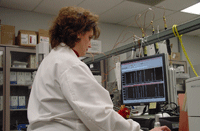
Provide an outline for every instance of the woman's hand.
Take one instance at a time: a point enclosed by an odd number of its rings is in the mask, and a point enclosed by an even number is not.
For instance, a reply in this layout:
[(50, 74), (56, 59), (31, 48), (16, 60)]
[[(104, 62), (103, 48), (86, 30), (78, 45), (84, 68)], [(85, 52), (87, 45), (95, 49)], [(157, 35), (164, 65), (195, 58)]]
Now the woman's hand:
[(162, 126), (160, 127), (156, 127), (149, 131), (172, 131), (166, 126)]

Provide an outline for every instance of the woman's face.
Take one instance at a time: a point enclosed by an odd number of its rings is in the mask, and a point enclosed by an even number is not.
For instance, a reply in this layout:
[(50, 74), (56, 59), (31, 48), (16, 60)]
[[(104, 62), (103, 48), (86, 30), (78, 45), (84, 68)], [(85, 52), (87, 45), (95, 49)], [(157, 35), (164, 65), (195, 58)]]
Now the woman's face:
[(88, 48), (91, 48), (91, 44), (90, 40), (92, 39), (93, 35), (93, 30), (86, 32), (85, 35), (79, 35), (78, 37), (81, 39), (79, 43), (78, 41), (73, 49), (77, 51), (79, 55), (79, 57), (84, 56), (88, 50)]

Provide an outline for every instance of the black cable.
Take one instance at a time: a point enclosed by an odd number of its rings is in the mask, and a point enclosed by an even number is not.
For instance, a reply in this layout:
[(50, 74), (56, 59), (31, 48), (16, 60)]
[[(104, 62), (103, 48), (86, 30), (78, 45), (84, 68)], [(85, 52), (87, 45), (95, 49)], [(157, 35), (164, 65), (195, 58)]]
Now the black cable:
[[(171, 116), (175, 116), (173, 115), (178, 116), (179, 116), (179, 107), (176, 103), (172, 102), (171, 102), (167, 104), (166, 104), (160, 108), (162, 108), (161, 111), (162, 109), (162, 113), (167, 113)], [(168, 106), (166, 105), (170, 105), (170, 106), (171, 110), (164, 107)], [(173, 109), (171, 105), (174, 104), (175, 105), (175, 109), (174, 107)]]
[[(166, 39), (167, 53), (168, 51), (169, 56), (171, 56), (171, 51), (170, 40), (168, 39)], [(163, 18), (165, 30), (167, 30), (167, 28), (166, 19), (164, 15)]]
[(147, 105), (146, 105), (143, 110), (143, 113), (140, 115), (144, 115), (146, 112)]

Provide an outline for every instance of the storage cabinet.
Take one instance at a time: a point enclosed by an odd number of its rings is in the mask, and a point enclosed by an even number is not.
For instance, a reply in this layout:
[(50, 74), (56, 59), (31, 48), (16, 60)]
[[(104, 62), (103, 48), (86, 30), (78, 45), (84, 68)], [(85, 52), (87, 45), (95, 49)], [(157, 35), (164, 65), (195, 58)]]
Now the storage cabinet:
[[(31, 85), (32, 83), (30, 80), (30, 74), (32, 78), (32, 76), (35, 72), (37, 70), (36, 66), (37, 65), (32, 63), (32, 62), (35, 57), (32, 56), (36, 55), (36, 49), (32, 47), (9, 46), (2, 45), (0, 45), (0, 50), (3, 55), (3, 64), (4, 62), (3, 67), (0, 67), (0, 71), (2, 71), (4, 76), (3, 83), (5, 84), (0, 85), (0, 96), (3, 96), (4, 102), (3, 109), (0, 113), (0, 130), (7, 131), (17, 130), (18, 126), (23, 124), (28, 125), (27, 113), (27, 109), (28, 101), (31, 89)], [(106, 62), (107, 61), (103, 60), (97, 63), (93, 63), (91, 69), (94, 75), (101, 75), (102, 77), (102, 87), (103, 85), (106, 89), (106, 74), (105, 76), (106, 69), (105, 65)], [(21, 76), (25, 76), (24, 78)], [(87, 65), (90, 66), (92, 65)]]
[(5, 102), (4, 104), (5, 94), (4, 96), (5, 92), (5, 79), (4, 81), (5, 77), (5, 49), (4, 47), (0, 47), (0, 131), (4, 130), (3, 129), (3, 124), (4, 124), (3, 122), (5, 117), (4, 113), (5, 115)]
[(170, 61), (174, 69), (176, 69), (176, 87), (178, 95), (180, 93), (185, 93), (185, 80), (189, 78), (190, 78), (187, 68), (187, 61), (177, 60), (173, 60), (171, 61)]
[(1, 93), (0, 95), (3, 95), (4, 99), (3, 117), (1, 122), (3, 126), (3, 131), (7, 131), (16, 130), (20, 124), (28, 124), (27, 113), (27, 108), (28, 100), (31, 88), (32, 80), (32, 75), (37, 69), (32, 65), (31, 61), (35, 61), (32, 57), (33, 55), (34, 57), (36, 52), (35, 48), (31, 47), (10, 46), (2, 46), (1, 44), (1, 48), (3, 48), (5, 53), (5, 67), (1, 69), (5, 75), (5, 79), (3, 79), (5, 86), (3, 85), (4, 88), (2, 90), (0, 86)]
[[(188, 71), (187, 71), (187, 61), (181, 61), (181, 60), (171, 60), (170, 62), (172, 63), (173, 66), (173, 68), (177, 69), (178, 68), (179, 70), (182, 71), (183, 73), (188, 73)], [(180, 67), (182, 67), (181, 69)], [(179, 68), (180, 68), (180, 69)]]
[[(107, 88), (107, 74), (108, 76), (107, 71), (107, 60), (101, 60), (101, 61), (90, 63), (92, 64), (87, 64), (87, 65), (90, 69), (93, 74), (99, 83), (105, 88)], [(84, 60), (85, 58), (94, 57), (96, 55), (98, 55), (98, 53), (94, 53), (92, 56), (90, 53), (86, 53), (86, 54), (83, 59), (80, 60)], [(101, 76), (101, 78), (99, 77), (97, 76)]]

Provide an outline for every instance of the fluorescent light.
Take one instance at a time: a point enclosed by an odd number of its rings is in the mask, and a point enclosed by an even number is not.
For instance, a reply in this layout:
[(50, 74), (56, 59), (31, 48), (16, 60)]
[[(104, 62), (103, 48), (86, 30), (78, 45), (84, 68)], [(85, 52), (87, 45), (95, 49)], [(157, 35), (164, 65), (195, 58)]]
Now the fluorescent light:
[(183, 12), (194, 14), (200, 15), (200, 2), (187, 8), (183, 10), (180, 11)]

